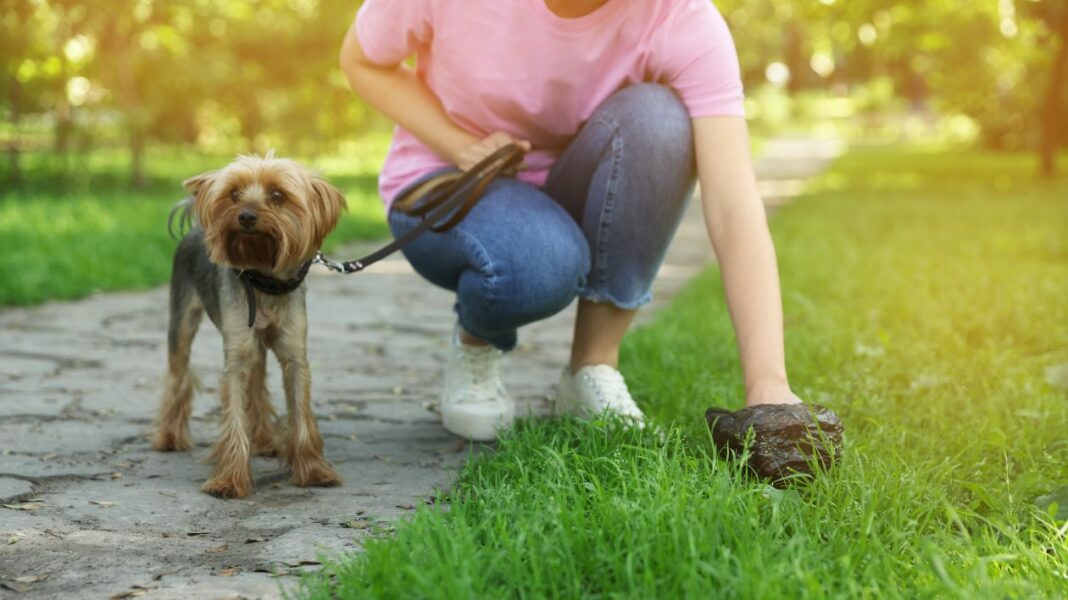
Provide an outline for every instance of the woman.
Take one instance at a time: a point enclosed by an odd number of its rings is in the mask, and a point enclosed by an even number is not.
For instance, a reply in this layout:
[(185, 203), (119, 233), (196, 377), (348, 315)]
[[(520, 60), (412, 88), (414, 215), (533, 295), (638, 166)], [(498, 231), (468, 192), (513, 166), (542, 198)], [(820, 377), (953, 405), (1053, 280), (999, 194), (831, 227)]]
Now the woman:
[[(455, 291), (457, 322), (441, 406), (445, 428), (469, 439), (486, 440), (511, 424), (515, 408), (500, 379), (501, 356), (516, 345), (518, 327), (551, 316), (579, 297), (571, 357), (557, 388), (557, 411), (581, 415), (611, 411), (640, 422), (643, 418), (617, 369), (619, 345), (637, 309), (651, 299), (650, 286), (698, 178), (710, 241), (719, 260), (744, 369), (748, 405), (798, 403), (787, 382), (783, 344), (782, 312), (775, 253), (753, 174), (736, 52), (724, 20), (708, 0), (366, 0), (345, 39), (339, 59), (353, 89), (371, 105), (399, 123), (378, 184), (387, 205), (418, 184), (445, 171), (468, 168), (504, 144), (515, 143), (527, 151), (524, 168), (515, 178), (495, 180), (481, 201), (453, 231), (422, 236), (404, 251), (413, 268), (428, 281)], [(389, 225), (400, 236), (418, 222), (400, 210), (390, 210)], [(415, 69), (403, 64), (414, 54)]]

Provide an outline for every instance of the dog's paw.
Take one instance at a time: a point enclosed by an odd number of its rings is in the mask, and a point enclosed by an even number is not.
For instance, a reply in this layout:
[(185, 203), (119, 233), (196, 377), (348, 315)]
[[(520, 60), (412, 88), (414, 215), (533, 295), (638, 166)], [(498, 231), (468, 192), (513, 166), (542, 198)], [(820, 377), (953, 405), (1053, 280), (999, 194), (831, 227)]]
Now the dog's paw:
[(152, 445), (153, 449), (163, 452), (176, 452), (187, 451), (192, 448), (192, 443), (187, 432), (181, 431), (159, 429), (156, 433), (153, 439)]
[(300, 487), (307, 487), (311, 486), (322, 487), (328, 487), (342, 485), (342, 480), (338, 474), (330, 464), (324, 460), (293, 465), (293, 480), (294, 484)]
[(243, 477), (235, 477), (217, 476), (208, 480), (201, 488), (202, 491), (217, 498), (234, 499), (244, 498), (250, 495), (253, 489), (251, 478), (247, 476)]

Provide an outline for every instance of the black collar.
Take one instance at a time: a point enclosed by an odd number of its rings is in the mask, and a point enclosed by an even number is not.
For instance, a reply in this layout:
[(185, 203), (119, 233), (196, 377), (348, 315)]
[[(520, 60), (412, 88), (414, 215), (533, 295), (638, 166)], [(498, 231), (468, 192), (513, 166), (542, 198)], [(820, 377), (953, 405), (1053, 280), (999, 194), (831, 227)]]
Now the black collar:
[(313, 261), (308, 259), (301, 267), (295, 275), (291, 278), (283, 280), (255, 271), (233, 269), (245, 289), (248, 308), (248, 323), (250, 328), (254, 327), (256, 315), (256, 306), (254, 289), (270, 295), (282, 295), (290, 293), (301, 286)]

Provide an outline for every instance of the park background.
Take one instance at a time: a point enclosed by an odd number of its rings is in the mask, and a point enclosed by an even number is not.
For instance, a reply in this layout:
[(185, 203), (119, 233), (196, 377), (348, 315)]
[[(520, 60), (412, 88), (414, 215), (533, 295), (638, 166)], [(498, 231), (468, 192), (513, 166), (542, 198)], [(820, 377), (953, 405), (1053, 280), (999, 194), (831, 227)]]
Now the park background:
[[(450, 511), (425, 510), (356, 559), (334, 563), (300, 588), (302, 594), (429, 595), (622, 595), (697, 594), (713, 581), (727, 596), (1063, 597), (1068, 575), (1068, 182), (1063, 174), (1068, 126), (1068, 3), (1063, 0), (717, 0), (738, 45), (756, 154), (766, 141), (789, 135), (831, 138), (846, 143), (844, 156), (771, 219), (782, 268), (791, 375), (800, 394), (838, 409), (852, 436), (839, 474), (800, 491), (771, 489), (710, 458), (694, 416), (711, 403), (739, 406), (743, 395), (716, 269), (698, 278), (673, 306), (627, 340), (622, 365), (646, 411), (674, 432), (665, 445), (651, 435), (588, 424), (524, 425), (493, 454), (464, 469)], [(327, 247), (387, 234), (374, 183), (392, 127), (351, 93), (337, 65), (337, 49), (359, 3), (339, 0), (7, 0), (0, 12), (0, 307), (159, 285), (167, 280), (174, 243), (166, 234), (166, 212), (182, 194), (181, 179), (226, 163), (235, 153), (277, 151), (320, 168), (347, 193), (351, 210)]]
[[(353, 95), (337, 65), (339, 43), (358, 4), (340, 0), (211, 1), (207, 0), (113, 0), (79, 1), (11, 0), (0, 11), (0, 180), (0, 271), (0, 304), (21, 304), (160, 283), (168, 276), (169, 243), (159, 226), (166, 207), (183, 193), (178, 184), (185, 177), (225, 163), (237, 152), (263, 152), (273, 148), (325, 170), (348, 190), (354, 210), (333, 240), (350, 239), (385, 232), (372, 183), (388, 138), (389, 124)], [(1064, 0), (905, 1), (891, 2), (816, 0), (723, 0), (717, 4), (734, 31), (748, 96), (747, 109), (756, 138), (799, 129), (846, 138), (855, 144), (915, 141), (1041, 157), (1033, 171), (1048, 178), (1056, 174), (1056, 148), (1068, 135), (1065, 44), (1067, 25)]]

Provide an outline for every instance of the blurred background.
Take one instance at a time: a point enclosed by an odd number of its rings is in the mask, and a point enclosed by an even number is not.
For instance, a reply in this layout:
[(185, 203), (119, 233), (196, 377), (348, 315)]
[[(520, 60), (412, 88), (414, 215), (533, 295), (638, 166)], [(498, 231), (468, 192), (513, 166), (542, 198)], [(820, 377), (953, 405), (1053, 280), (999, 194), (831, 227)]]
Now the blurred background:
[[(360, 3), (348, 0), (5, 0), (0, 9), (0, 242), (0, 306), (79, 296), (97, 289), (119, 289), (156, 284), (167, 279), (172, 244), (162, 227), (168, 207), (182, 195), (181, 179), (226, 162), (234, 153), (275, 149), (324, 169), (349, 195), (353, 210), (334, 237), (334, 243), (385, 234), (373, 181), (387, 144), (390, 124), (352, 95), (336, 63), (339, 44)], [(945, 148), (1032, 156), (1027, 168), (1035, 178), (1056, 178), (1058, 148), (1068, 136), (1066, 77), (1068, 70), (1068, 0), (717, 0), (734, 33), (749, 97), (747, 104), (758, 153), (761, 139), (786, 134), (837, 136), (854, 145), (921, 143)]]

